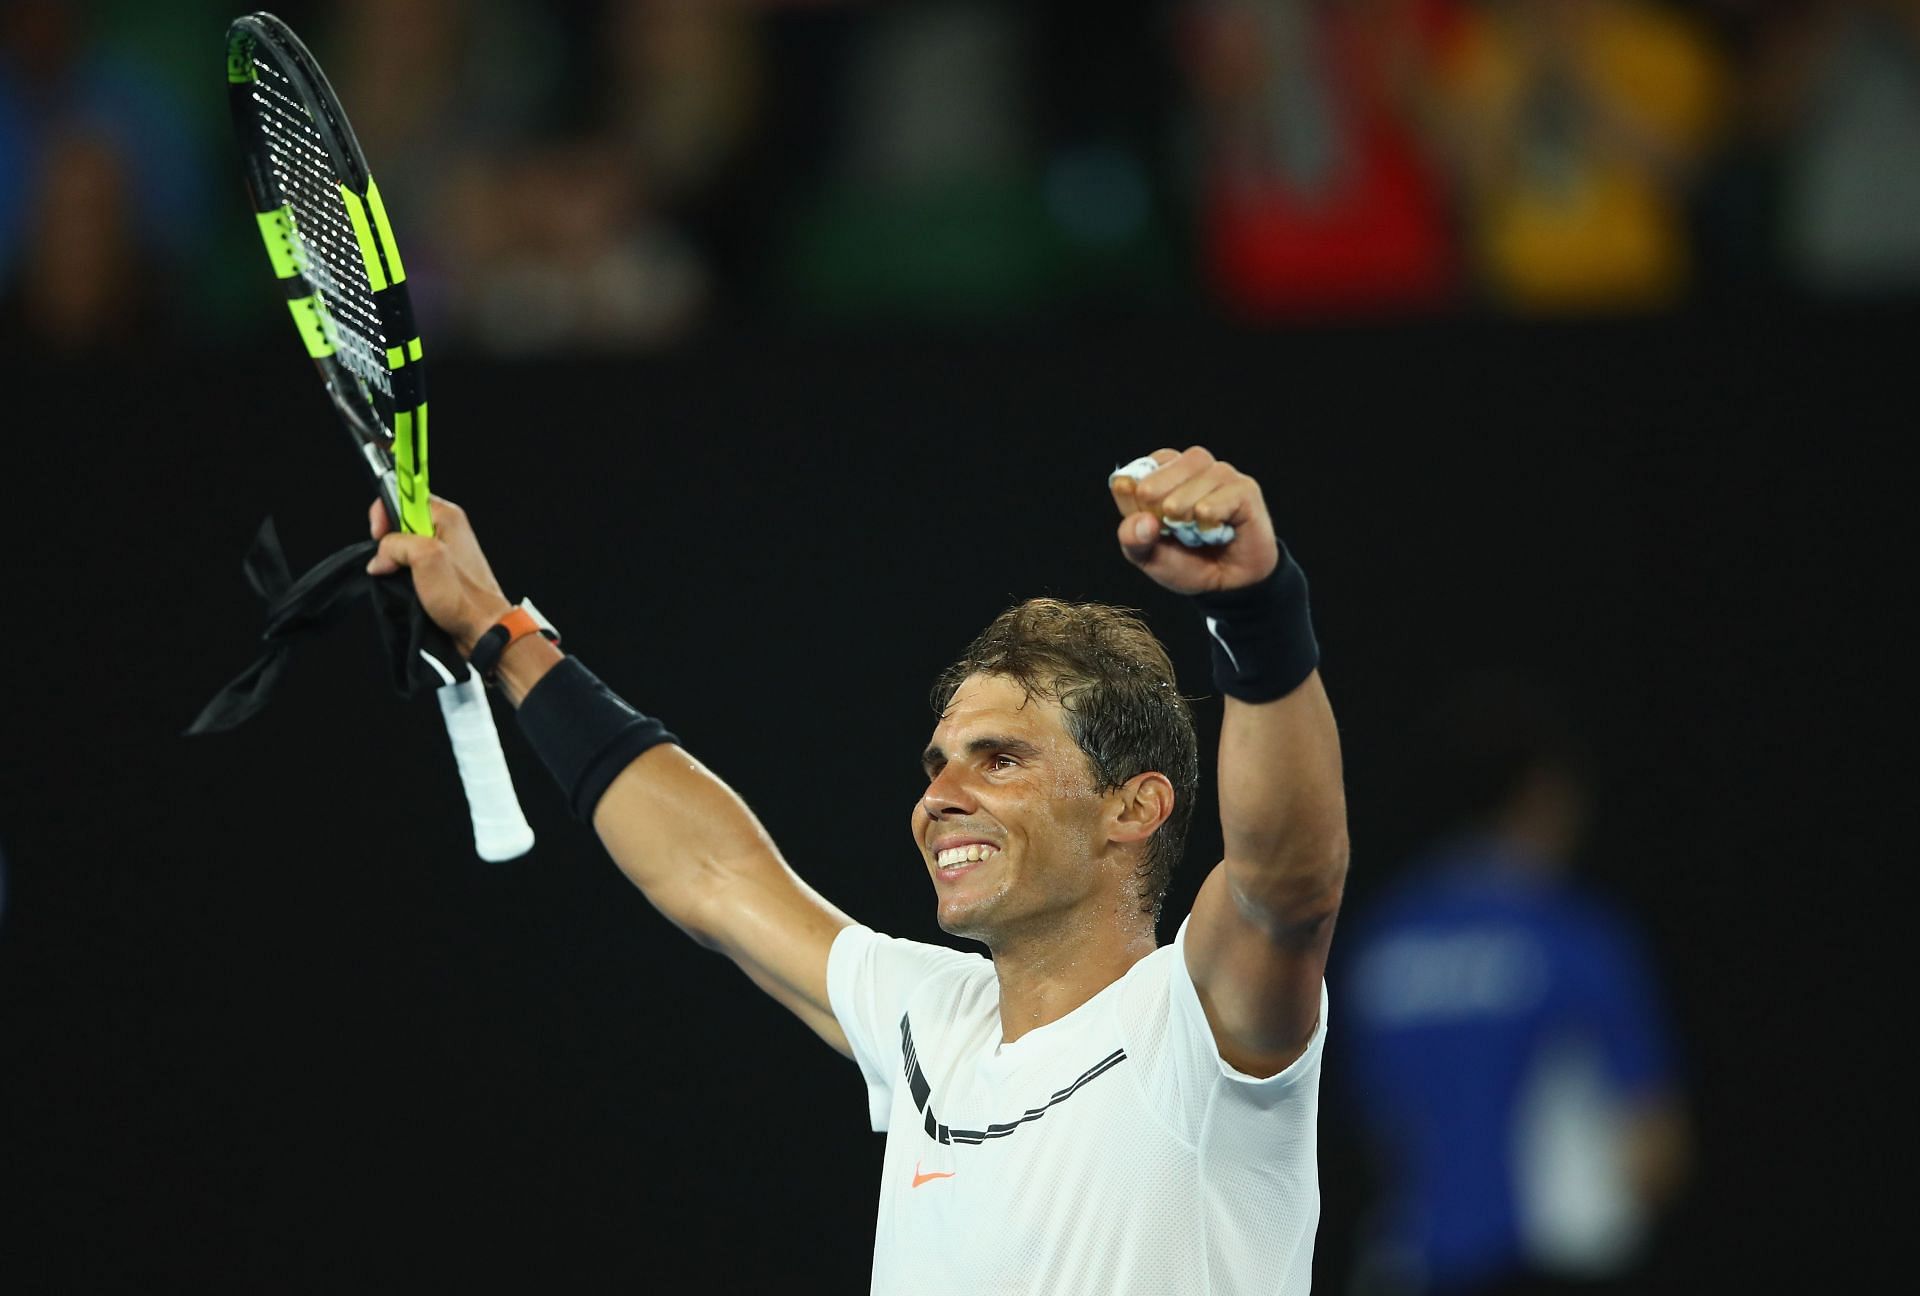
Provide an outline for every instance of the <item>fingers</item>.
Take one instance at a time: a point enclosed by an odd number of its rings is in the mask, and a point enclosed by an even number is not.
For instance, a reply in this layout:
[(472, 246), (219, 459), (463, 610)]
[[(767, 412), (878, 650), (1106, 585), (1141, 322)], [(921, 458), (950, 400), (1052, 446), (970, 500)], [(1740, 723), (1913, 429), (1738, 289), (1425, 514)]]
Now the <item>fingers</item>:
[[(1127, 475), (1146, 466), (1138, 460), (1110, 477), (1110, 491), (1122, 515), (1115, 534), (1126, 558), (1164, 588), (1183, 594), (1246, 587), (1263, 579), (1276, 568), (1280, 551), (1259, 483), (1198, 445), (1179, 453), (1164, 448), (1150, 457), (1157, 466), (1137, 479)], [(1170, 538), (1166, 533), (1169, 523), (1178, 528)], [(1216, 538), (1202, 538), (1218, 530)]]
[[(1141, 479), (1120, 475), (1110, 480), (1110, 492), (1123, 517), (1117, 529), (1117, 538), (1126, 557), (1136, 565), (1143, 566), (1152, 561), (1160, 543), (1162, 513), (1159, 507), (1171, 473), (1174, 479), (1182, 479), (1194, 469), (1179, 467), (1187, 456), (1168, 448), (1161, 448), (1149, 456), (1161, 466)], [(1212, 456), (1196, 446), (1189, 454), (1210, 462)]]
[[(451, 529), (462, 530), (468, 525), (465, 510), (451, 501), (435, 495), (430, 497), (430, 514), (436, 535)], [(393, 524), (383, 499), (376, 497), (368, 509), (370, 537), (377, 540), (393, 530)]]
[(1163, 448), (1152, 456), (1162, 466), (1134, 484), (1133, 505), (1136, 509), (1155, 512), (1165, 518), (1165, 501), (1176, 490), (1214, 465), (1216, 461), (1213, 455), (1203, 447), (1195, 446), (1179, 454)]
[[(1122, 515), (1136, 511), (1141, 507), (1137, 502), (1137, 492), (1141, 481), (1132, 476), (1115, 473), (1109, 477), (1110, 495)], [(1164, 448), (1147, 457), (1163, 466), (1179, 458), (1178, 452)]]
[(449, 501), (434, 497), (430, 501), (434, 535), (413, 534), (384, 528), (389, 519), (384, 508), (376, 505), (369, 512), (370, 526), (376, 535), (376, 551), (364, 569), (374, 577), (392, 576), (405, 568), (410, 573), (412, 587), (427, 615), (450, 635), (462, 653), (470, 652), (474, 641), (510, 609), (471, 529), (464, 511)]
[(388, 532), (380, 538), (377, 551), (365, 568), (368, 573), (374, 575), (389, 575), (403, 568), (424, 568), (445, 560), (445, 546), (434, 538), (394, 532)]
[[(468, 526), (467, 516), (460, 506), (439, 496), (430, 496), (430, 511), (435, 535), (447, 537), (448, 533), (464, 531)], [(377, 540), (393, 532), (393, 524), (383, 499), (376, 497), (370, 505), (368, 514), (370, 537)]]
[(1149, 560), (1159, 542), (1161, 527), (1159, 518), (1150, 512), (1136, 512), (1123, 519), (1117, 529), (1117, 536), (1124, 553), (1130, 561), (1140, 565)]
[(1162, 466), (1139, 481), (1125, 477), (1115, 478), (1109, 486), (1115, 502), (1123, 516), (1145, 511), (1166, 520), (1192, 520), (1204, 527), (1239, 521), (1258, 494), (1257, 483), (1215, 457), (1203, 447), (1193, 446), (1181, 454), (1165, 448), (1151, 456)]
[(430, 511), (436, 534), (464, 530), (468, 525), (467, 515), (460, 506), (449, 500), (434, 495), (430, 497)]
[(1190, 520), (1203, 529), (1226, 524), (1240, 526), (1246, 522), (1259, 498), (1259, 488), (1256, 482), (1224, 462), (1215, 462), (1171, 491), (1160, 503), (1160, 515), (1170, 520)]

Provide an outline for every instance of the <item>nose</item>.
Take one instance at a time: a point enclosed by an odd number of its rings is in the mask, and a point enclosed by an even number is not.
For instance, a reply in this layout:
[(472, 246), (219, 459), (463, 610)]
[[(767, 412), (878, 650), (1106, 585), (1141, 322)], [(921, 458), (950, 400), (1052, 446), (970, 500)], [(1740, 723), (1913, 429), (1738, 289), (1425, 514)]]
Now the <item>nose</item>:
[(978, 810), (978, 800), (973, 796), (956, 764), (950, 762), (931, 780), (920, 800), (920, 809), (931, 819), (972, 814)]

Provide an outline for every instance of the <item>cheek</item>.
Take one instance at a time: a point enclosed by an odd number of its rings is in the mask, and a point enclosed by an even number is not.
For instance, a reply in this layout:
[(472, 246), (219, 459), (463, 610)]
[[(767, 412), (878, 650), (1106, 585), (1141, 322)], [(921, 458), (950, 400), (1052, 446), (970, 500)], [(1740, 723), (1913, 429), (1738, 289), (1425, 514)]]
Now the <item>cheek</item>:
[(1056, 838), (1064, 849), (1069, 850), (1083, 858), (1090, 858), (1099, 844), (1100, 799), (1083, 790), (1064, 794), (1056, 803)]
[(1006, 790), (996, 805), (986, 808), (1006, 829), (1011, 840), (1024, 843), (1030, 854), (1052, 860), (1075, 859), (1087, 854), (1094, 836), (1085, 798), (1068, 789), (1063, 790), (1050, 785)]

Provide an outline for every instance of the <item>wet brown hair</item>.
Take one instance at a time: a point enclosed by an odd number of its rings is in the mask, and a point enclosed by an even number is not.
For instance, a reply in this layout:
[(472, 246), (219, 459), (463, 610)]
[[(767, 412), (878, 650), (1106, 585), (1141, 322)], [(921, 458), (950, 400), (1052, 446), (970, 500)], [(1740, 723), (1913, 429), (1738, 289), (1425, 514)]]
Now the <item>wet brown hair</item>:
[(935, 681), (930, 698), (935, 713), (943, 716), (960, 685), (975, 673), (1005, 677), (1020, 683), (1028, 693), (1056, 701), (1062, 707), (1068, 731), (1088, 759), (1100, 792), (1111, 791), (1143, 772), (1165, 774), (1175, 791), (1173, 811), (1147, 844), (1137, 877), (1143, 912), (1157, 920), (1192, 817), (1199, 776), (1196, 735), (1188, 701), (1179, 693), (1168, 653), (1134, 611), (1108, 605), (1035, 598), (1003, 611)]

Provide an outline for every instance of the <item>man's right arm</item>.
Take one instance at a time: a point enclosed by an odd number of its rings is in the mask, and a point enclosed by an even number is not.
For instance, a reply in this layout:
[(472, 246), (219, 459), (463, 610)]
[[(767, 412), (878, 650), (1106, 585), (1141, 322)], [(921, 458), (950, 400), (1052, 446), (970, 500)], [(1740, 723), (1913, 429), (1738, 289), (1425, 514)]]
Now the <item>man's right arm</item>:
[[(662, 914), (702, 945), (728, 955), (753, 981), (846, 1056), (852, 1049), (830, 1006), (827, 985), (828, 956), (836, 935), (853, 921), (815, 893), (791, 870), (751, 810), (727, 785), (676, 744), (659, 744), (641, 753), (610, 784), (593, 811), (593, 825), (617, 865)], [(508, 606), (460, 509), (437, 498), (433, 503), (436, 538), (389, 533), (383, 508), (376, 504), (371, 526), (382, 547), (369, 569), (377, 574), (409, 566), (424, 608), (454, 639), (463, 655)], [(538, 634), (515, 640), (500, 659), (495, 679), (515, 708), (563, 655)]]

